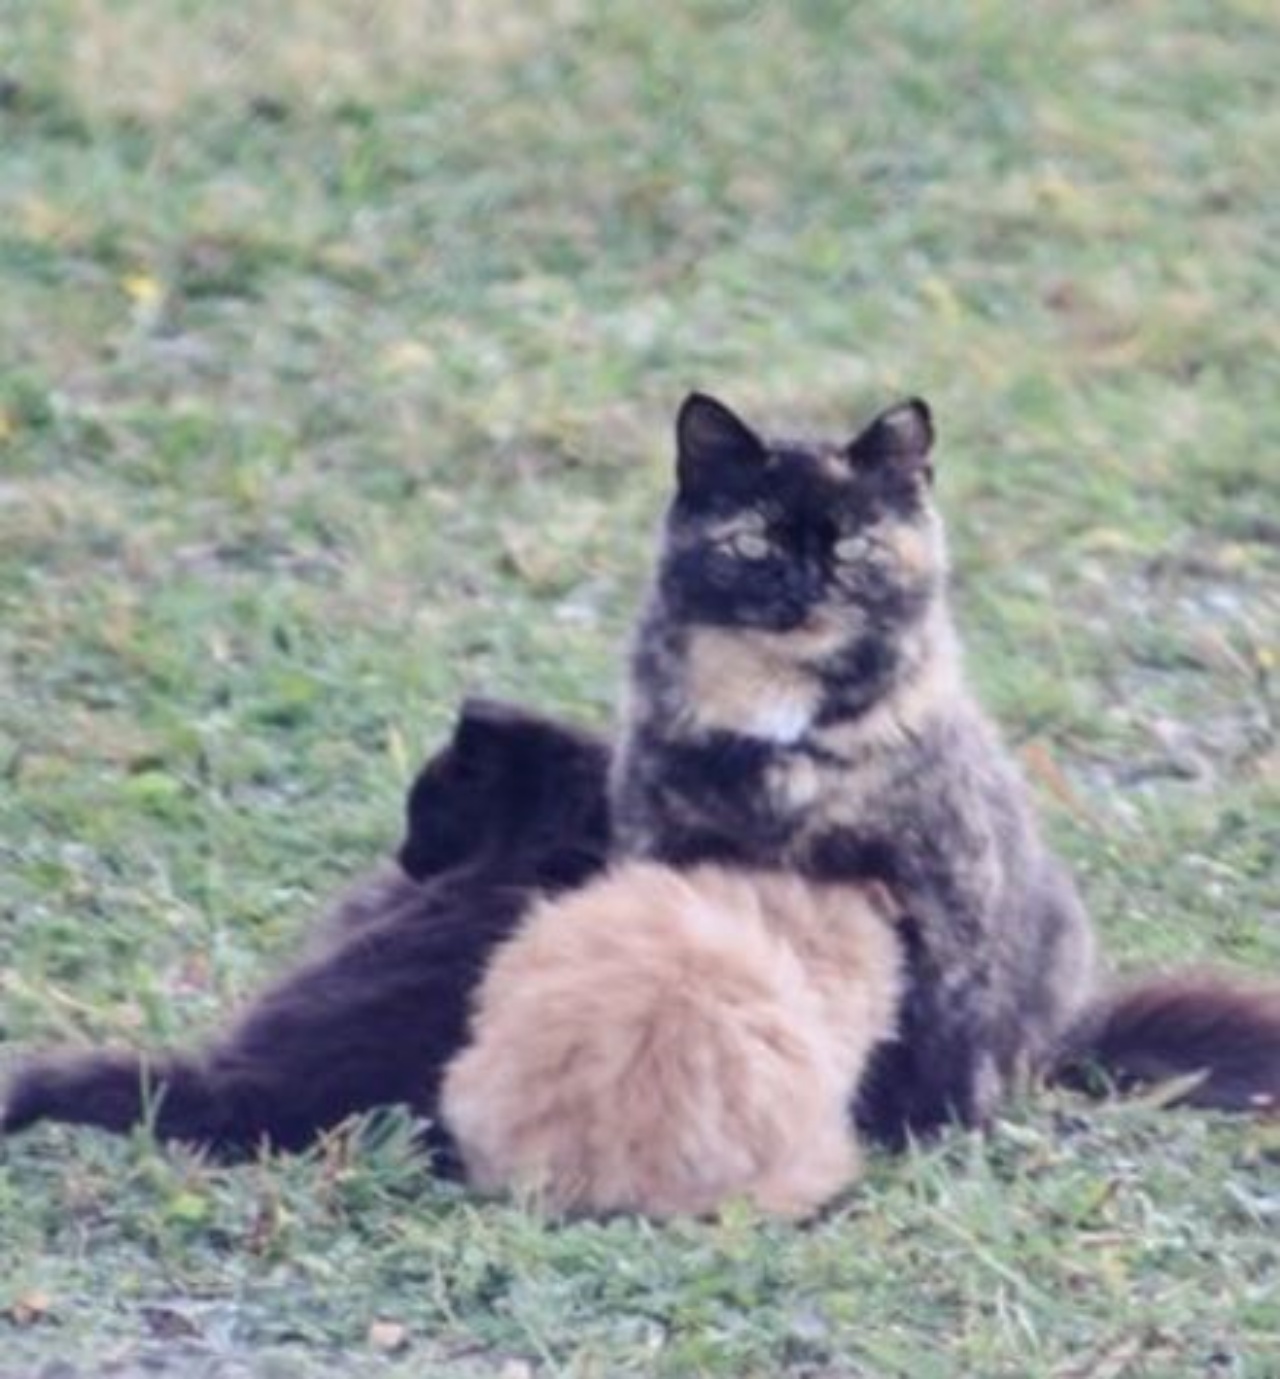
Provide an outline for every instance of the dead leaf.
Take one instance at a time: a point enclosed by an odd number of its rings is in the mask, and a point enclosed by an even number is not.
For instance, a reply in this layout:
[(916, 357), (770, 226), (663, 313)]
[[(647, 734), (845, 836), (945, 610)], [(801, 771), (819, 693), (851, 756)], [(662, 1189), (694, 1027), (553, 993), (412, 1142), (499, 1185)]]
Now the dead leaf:
[(518, 529), (506, 524), (500, 531), (503, 566), (536, 592), (546, 592), (555, 590), (564, 579), (565, 569), (564, 562), (553, 548), (549, 547), (542, 534)]
[(1058, 766), (1049, 748), (1041, 739), (1027, 741), (1021, 748), (1020, 755), (1024, 766), (1030, 776), (1050, 794), (1079, 818), (1089, 820), (1091, 815)]
[(1122, 1337), (1122, 1338), (1079, 1363), (1072, 1362), (1068, 1367), (1055, 1371), (1055, 1379), (1118, 1379), (1122, 1376), (1133, 1372), (1133, 1364), (1147, 1353), (1148, 1336), (1144, 1335)]
[(384, 1354), (396, 1353), (408, 1345), (409, 1333), (407, 1326), (397, 1321), (386, 1319), (379, 1319), (370, 1324), (367, 1336), (368, 1343), (376, 1350)]
[(188, 1317), (181, 1312), (169, 1307), (152, 1305), (143, 1307), (139, 1310), (151, 1333), (158, 1338), (168, 1340), (192, 1338), (201, 1335), (200, 1327)]
[(267, 1189), (259, 1199), (245, 1242), (246, 1251), (254, 1255), (264, 1255), (272, 1246), (280, 1234), (283, 1214), (278, 1198), (273, 1191)]
[(51, 1310), (53, 1305), (51, 1297), (42, 1290), (32, 1289), (18, 1297), (9, 1307), (9, 1315), (13, 1322), (20, 1326), (30, 1326), (42, 1320)]
[(1127, 1105), (1155, 1110), (1161, 1110), (1176, 1105), (1203, 1083), (1209, 1074), (1209, 1069), (1199, 1069), (1194, 1071), (1158, 1082), (1142, 1093), (1126, 1098)]

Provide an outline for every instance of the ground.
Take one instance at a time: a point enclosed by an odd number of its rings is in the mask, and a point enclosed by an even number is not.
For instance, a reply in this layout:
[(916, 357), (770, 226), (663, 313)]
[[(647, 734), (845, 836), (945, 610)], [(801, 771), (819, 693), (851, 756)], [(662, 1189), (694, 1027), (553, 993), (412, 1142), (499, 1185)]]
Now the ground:
[[(1262, 0), (735, 4), (444, 4), (166, 0), (0, 0), (0, 1057), (40, 1043), (189, 1040), (284, 961), (322, 900), (392, 844), (405, 782), (468, 689), (521, 698), (605, 726), (670, 470), (670, 419), (684, 391), (709, 388), (761, 423), (840, 436), (895, 396), (923, 393), (939, 421), (938, 485), (954, 544), (956, 598), (974, 681), (1023, 757), (1055, 842), (1075, 867), (1117, 967), (1207, 961), (1280, 972), (1280, 410), (1280, 24)], [(396, 1121), (360, 1127), (311, 1158), (225, 1171), (150, 1144), (47, 1129), (0, 1148), (0, 1376), (174, 1375), (806, 1376), (810, 1379), (1130, 1379), (1280, 1376), (1280, 1141), (1278, 1127), (1043, 1095), (1011, 1108), (986, 1141), (963, 1136), (871, 1170), (837, 1212), (805, 1230), (730, 1217), (660, 1230), (628, 1220), (559, 1228), (430, 1182)]]

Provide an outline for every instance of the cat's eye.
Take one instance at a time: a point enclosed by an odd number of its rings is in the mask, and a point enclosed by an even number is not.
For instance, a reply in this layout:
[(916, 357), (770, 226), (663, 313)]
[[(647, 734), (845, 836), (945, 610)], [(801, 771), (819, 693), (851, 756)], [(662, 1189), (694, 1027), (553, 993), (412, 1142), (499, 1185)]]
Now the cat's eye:
[(837, 562), (850, 564), (858, 562), (866, 558), (870, 551), (872, 543), (865, 535), (854, 535), (844, 537), (837, 541), (832, 549), (833, 556)]
[(727, 546), (734, 555), (747, 560), (760, 560), (766, 558), (771, 552), (771, 544), (765, 536), (757, 532), (740, 532), (731, 538)]

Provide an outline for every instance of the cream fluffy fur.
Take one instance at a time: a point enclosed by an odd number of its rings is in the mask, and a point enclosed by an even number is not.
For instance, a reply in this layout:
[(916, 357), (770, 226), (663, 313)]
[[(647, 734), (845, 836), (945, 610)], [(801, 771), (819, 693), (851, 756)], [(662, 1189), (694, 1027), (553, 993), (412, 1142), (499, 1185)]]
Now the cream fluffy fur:
[(891, 1033), (899, 990), (900, 953), (883, 892), (846, 885), (818, 885), (793, 876), (705, 866), (682, 872), (638, 861), (626, 864), (582, 890), (542, 905), (494, 958), (477, 995), (470, 1042), (447, 1071), (440, 1109), (459, 1145), (470, 1181), (482, 1190), (525, 1192), (552, 1213), (634, 1211), (657, 1217), (711, 1213), (733, 1198), (746, 1197), (768, 1212), (794, 1216), (811, 1212), (851, 1181), (859, 1164), (848, 1104), (871, 1048)]

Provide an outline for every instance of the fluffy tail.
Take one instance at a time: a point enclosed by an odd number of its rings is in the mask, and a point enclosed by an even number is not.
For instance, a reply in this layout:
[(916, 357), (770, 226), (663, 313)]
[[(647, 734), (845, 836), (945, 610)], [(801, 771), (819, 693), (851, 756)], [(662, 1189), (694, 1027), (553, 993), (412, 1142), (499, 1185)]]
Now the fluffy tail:
[(264, 1145), (286, 1153), (302, 1149), (351, 1115), (380, 1107), (406, 1105), (420, 1116), (432, 1116), (443, 1066), (465, 1041), (471, 992), (491, 953), (515, 929), (528, 902), (523, 888), (466, 887), (414, 894), (379, 917), (361, 921), (345, 940), (313, 957), (264, 990), (208, 1046), (188, 1052), (53, 1053), (18, 1065), (7, 1088), (0, 1087), (0, 1134), (15, 1134), (45, 1119), (122, 1133), (147, 1124), (158, 1138), (197, 1145), (226, 1161), (254, 1157)]
[(1179, 1081), (1170, 1099), (1176, 1104), (1241, 1113), (1280, 1115), (1280, 984), (1250, 984), (1219, 975), (1191, 972), (1146, 979), (1108, 993), (1087, 1008), (1065, 1038), (1049, 1079), (1087, 1092)]
[(92, 1054), (57, 1054), (30, 1061), (17, 1070), (0, 1106), (0, 1134), (15, 1134), (44, 1119), (94, 1126), (115, 1133), (125, 1133), (137, 1124), (150, 1123), (160, 1139), (182, 1139), (217, 1147), (237, 1120), (217, 1079), (211, 1078), (196, 1058), (168, 1055), (150, 1057), (124, 1051)]

